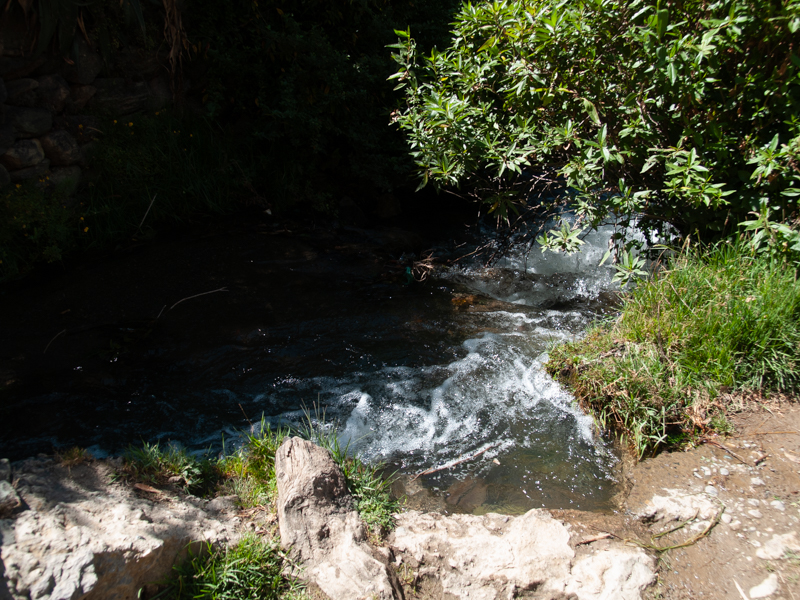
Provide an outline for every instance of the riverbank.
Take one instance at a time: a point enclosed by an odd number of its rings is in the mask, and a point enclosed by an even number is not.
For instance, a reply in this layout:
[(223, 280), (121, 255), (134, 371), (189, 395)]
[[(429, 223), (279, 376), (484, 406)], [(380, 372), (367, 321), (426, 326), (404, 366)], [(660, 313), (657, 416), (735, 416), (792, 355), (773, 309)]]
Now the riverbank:
[[(371, 538), (371, 554), (380, 558), (405, 598), (432, 599), (448, 592), (459, 598), (503, 598), (510, 592), (521, 599), (564, 598), (565, 591), (582, 600), (605, 598), (685, 600), (704, 598), (731, 600), (766, 598), (790, 600), (800, 595), (800, 537), (800, 507), (800, 410), (792, 404), (761, 404), (731, 418), (737, 432), (684, 452), (662, 453), (656, 458), (626, 465), (626, 493), (614, 513), (596, 513), (568, 510), (534, 510), (524, 517), (453, 515), (411, 512), (396, 514), (394, 532)], [(113, 588), (126, 598), (144, 588), (141, 597), (153, 598), (174, 587), (176, 572), (169, 578), (173, 559), (187, 556), (182, 550), (189, 541), (203, 542), (193, 547), (196, 556), (206, 542), (219, 549), (247, 544), (269, 549), (270, 564), (281, 561), (279, 501), (244, 508), (236, 495), (204, 500), (186, 493), (178, 479), (152, 485), (124, 477), (124, 463), (117, 459), (95, 460), (85, 456), (81, 460), (41, 457), (11, 464), (10, 479), (22, 503), (1, 521), (4, 594), (12, 598), (55, 598), (69, 586), (86, 598), (110, 597)], [(510, 532), (528, 529), (532, 536), (548, 531), (548, 551), (516, 541)], [(316, 584), (305, 590), (288, 580), (276, 597), (325, 597)], [(505, 579), (483, 569), (511, 551), (515, 565), (504, 567)], [(498, 547), (468, 561), (465, 551), (491, 542)], [(198, 571), (180, 571), (186, 583)]]

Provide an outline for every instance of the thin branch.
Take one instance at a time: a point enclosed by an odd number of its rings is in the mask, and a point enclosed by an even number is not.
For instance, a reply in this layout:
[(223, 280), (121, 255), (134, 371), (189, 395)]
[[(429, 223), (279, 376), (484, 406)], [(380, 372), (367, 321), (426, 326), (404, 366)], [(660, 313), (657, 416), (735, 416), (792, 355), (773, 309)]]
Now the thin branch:
[(150, 204), (149, 204), (148, 208), (143, 217), (137, 230), (141, 230), (141, 228), (146, 218), (149, 213), (152, 206), (157, 196), (157, 192), (153, 197)]
[(187, 300), (214, 293), (221, 292), (227, 292), (227, 286), (221, 288), (198, 294), (187, 297), (180, 300), (170, 307), (169, 311), (170, 310), (174, 309), (177, 305)]
[(481, 450), (471, 455), (459, 459), (455, 461), (438, 467), (434, 467), (418, 473), (414, 477), (410, 478), (412, 482), (421, 476), (426, 475), (448, 469), (478, 457), (487, 451), (501, 444), (499, 443), (492, 444)]
[(46, 346), (43, 352), (43, 354), (45, 354), (50, 346), (58, 337), (67, 332), (66, 328), (55, 335), (49, 342)]

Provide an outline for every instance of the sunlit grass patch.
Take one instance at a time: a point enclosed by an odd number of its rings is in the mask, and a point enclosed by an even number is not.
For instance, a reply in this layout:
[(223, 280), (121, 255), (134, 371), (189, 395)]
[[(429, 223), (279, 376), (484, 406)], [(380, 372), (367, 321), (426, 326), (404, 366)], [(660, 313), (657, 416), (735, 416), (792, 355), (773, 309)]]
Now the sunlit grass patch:
[(620, 316), (589, 331), (583, 339), (553, 348), (547, 369), (573, 388), (579, 401), (594, 412), (603, 427), (615, 428), (625, 434), (640, 456), (688, 433), (730, 430), (723, 395), (732, 391), (750, 389), (766, 392), (796, 392), (800, 386), (800, 287), (795, 263), (756, 253), (744, 242), (722, 244), (705, 252), (685, 252), (671, 259), (666, 267), (627, 295)]
[(247, 534), (235, 546), (219, 548), (208, 543), (201, 553), (190, 555), (188, 560), (174, 569), (174, 577), (164, 583), (165, 587), (158, 596), (165, 599), (178, 600), (202, 599), (207, 600), (300, 600), (308, 597), (302, 584), (285, 574), (285, 568), (290, 565), (287, 555), (281, 548), (278, 539)]
[(157, 443), (153, 444), (144, 443), (141, 447), (130, 446), (123, 456), (122, 476), (140, 482), (163, 485), (169, 482), (170, 478), (179, 477), (179, 483), (187, 492), (202, 496), (213, 495), (220, 477), (217, 461), (206, 456), (199, 458), (187, 452), (184, 448), (171, 444), (163, 448)]

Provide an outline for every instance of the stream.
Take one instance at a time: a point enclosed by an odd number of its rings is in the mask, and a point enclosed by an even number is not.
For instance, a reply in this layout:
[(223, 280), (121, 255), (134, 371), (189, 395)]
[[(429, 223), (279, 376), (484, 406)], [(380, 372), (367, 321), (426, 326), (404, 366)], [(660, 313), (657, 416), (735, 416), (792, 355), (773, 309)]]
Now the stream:
[[(380, 462), (397, 475), (396, 490), (409, 496), (409, 506), (455, 512), (516, 514), (538, 507), (612, 511), (618, 460), (611, 444), (595, 431), (591, 419), (574, 407), (572, 397), (542, 370), (547, 351), (554, 343), (573, 338), (610, 310), (611, 270), (597, 267), (609, 239), (607, 230), (589, 236), (580, 255), (563, 256), (517, 247), (489, 269), (465, 259), (421, 283), (404, 278), (402, 248), (420, 243), (401, 231), (369, 232), (358, 230), (288, 232), (274, 225), (253, 224), (246, 232), (224, 228), (144, 248), (88, 266), (54, 281), (4, 292), (0, 373), (7, 386), (0, 394), (0, 454), (15, 459), (78, 444), (97, 456), (113, 454), (142, 441), (177, 442), (196, 452), (237, 445), (242, 432), (264, 420), (273, 426), (296, 426), (324, 414), (325, 427), (334, 428), (341, 442), (370, 462)], [(436, 255), (467, 254), (469, 247), (441, 244)]]

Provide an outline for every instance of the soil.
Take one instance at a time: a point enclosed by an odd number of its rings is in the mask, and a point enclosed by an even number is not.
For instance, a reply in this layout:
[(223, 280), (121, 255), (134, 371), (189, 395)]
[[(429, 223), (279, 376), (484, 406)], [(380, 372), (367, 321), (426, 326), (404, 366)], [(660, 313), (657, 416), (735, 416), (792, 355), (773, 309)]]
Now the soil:
[[(608, 531), (623, 538), (634, 538), (652, 545), (650, 536), (679, 524), (660, 521), (648, 523), (638, 518), (652, 498), (670, 489), (686, 495), (703, 495), (710, 499), (714, 497), (703, 490), (716, 491), (715, 498), (722, 512), (720, 522), (711, 529), (708, 535), (685, 547), (660, 553), (658, 581), (649, 591), (648, 598), (671, 600), (705, 598), (739, 600), (760, 597), (749, 593), (773, 574), (777, 574), (778, 588), (769, 598), (792, 600), (800, 597), (800, 554), (787, 548), (781, 558), (771, 560), (760, 558), (757, 554), (773, 536), (799, 532), (800, 525), (800, 407), (791, 403), (757, 403), (747, 411), (728, 416), (736, 432), (726, 437), (716, 437), (688, 451), (665, 453), (635, 465), (627, 473), (631, 489), (624, 502), (624, 519), (617, 516), (601, 522), (582, 521), (591, 529)], [(659, 546), (677, 545), (702, 533), (690, 524), (678, 531), (654, 541)]]

